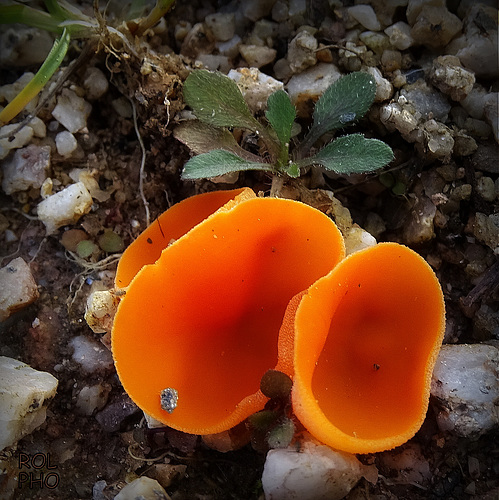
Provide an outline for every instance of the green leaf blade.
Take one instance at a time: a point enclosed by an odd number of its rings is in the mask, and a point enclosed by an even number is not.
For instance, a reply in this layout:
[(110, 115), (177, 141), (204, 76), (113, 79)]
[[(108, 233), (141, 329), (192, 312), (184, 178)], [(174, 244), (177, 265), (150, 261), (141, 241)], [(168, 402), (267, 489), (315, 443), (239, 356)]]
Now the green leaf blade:
[(393, 153), (390, 147), (382, 141), (375, 139), (367, 139), (361, 134), (352, 134), (335, 139), (314, 156), (301, 161), (300, 166), (315, 164), (320, 164), (327, 170), (346, 175), (357, 173), (365, 173), (374, 171), (386, 165), (393, 160)]
[(296, 110), (292, 103), (288, 94), (282, 90), (278, 90), (270, 95), (267, 102), (267, 107), (266, 116), (270, 124), (276, 133), (282, 145), (288, 145), (291, 137), (291, 133), (294, 121), (296, 117)]
[(260, 125), (252, 115), (236, 83), (221, 73), (204, 70), (195, 70), (189, 75), (184, 83), (183, 94), (185, 102), (190, 106), (198, 119), (210, 125), (218, 127), (240, 127), (255, 131), (259, 130)]
[(214, 150), (206, 153), (198, 155), (190, 159), (185, 165), (181, 177), (184, 180), (194, 180), (215, 177), (233, 172), (251, 170), (257, 170), (272, 171), (272, 166), (267, 163), (259, 163), (246, 160), (228, 151), (222, 150)]

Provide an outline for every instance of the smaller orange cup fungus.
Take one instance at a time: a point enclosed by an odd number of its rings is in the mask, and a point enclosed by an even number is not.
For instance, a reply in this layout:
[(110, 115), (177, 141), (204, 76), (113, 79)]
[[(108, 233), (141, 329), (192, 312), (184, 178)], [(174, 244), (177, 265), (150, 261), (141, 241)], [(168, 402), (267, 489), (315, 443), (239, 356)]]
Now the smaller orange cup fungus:
[[(345, 255), (343, 239), (335, 224), (321, 212), (297, 201), (272, 198), (254, 198), (243, 201), (230, 203), (198, 224), (162, 251), (155, 262), (141, 268), (131, 281), (116, 313), (112, 335), (112, 350), (118, 375), (127, 393), (147, 414), (169, 426), (192, 434), (210, 434), (230, 429), (250, 415), (262, 409), (268, 399), (260, 391), (260, 380), (268, 369), (276, 369), (292, 375), (293, 329), (284, 328), (282, 341), (278, 334), (290, 299), (330, 271)], [(163, 237), (156, 227), (133, 251), (140, 257), (140, 249), (147, 245), (147, 238)], [(161, 221), (164, 235), (170, 234)], [(168, 243), (168, 235), (161, 244)], [(122, 258), (128, 259), (127, 250)]]
[(185, 234), (196, 225), (220, 209), (229, 209), (236, 204), (247, 199), (256, 197), (255, 193), (249, 188), (242, 188), (238, 189), (210, 192), (190, 197), (176, 204), (162, 214), (147, 228), (141, 234), (125, 251), (119, 262), (115, 279), (116, 288), (126, 288), (132, 279), (143, 266), (156, 262), (164, 248)]
[(428, 406), (431, 376), (443, 337), (445, 322), (445, 309), (442, 291), (435, 274), (423, 258), (407, 247), (394, 243), (382, 243), (351, 255), (308, 289), (297, 308), (295, 318), (294, 382), (292, 396), (294, 412), (309, 432), (322, 442), (334, 448), (353, 453), (370, 453), (390, 449), (402, 444), (412, 437), (422, 425)]

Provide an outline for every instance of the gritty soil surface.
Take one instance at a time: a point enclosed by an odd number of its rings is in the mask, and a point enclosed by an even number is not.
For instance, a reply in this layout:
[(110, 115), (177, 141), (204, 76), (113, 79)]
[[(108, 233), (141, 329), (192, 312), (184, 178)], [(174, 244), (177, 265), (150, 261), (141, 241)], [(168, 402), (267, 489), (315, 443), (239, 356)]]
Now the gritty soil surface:
[[(169, 429), (147, 430), (142, 413), (127, 398), (112, 366), (87, 374), (72, 357), (71, 339), (82, 336), (101, 342), (102, 335), (93, 333), (83, 319), (86, 299), (96, 281), (109, 288), (117, 260), (100, 250), (88, 259), (76, 259), (61, 244), (62, 233), (71, 228), (83, 229), (94, 243), (107, 228), (120, 235), (126, 248), (146, 226), (146, 211), (138, 190), (142, 153), (132, 115), (121, 116), (111, 104), (124, 96), (136, 107), (138, 129), (145, 146), (144, 196), (149, 206), (151, 221), (173, 204), (194, 194), (212, 190), (248, 186), (268, 194), (272, 178), (264, 173), (242, 173), (235, 184), (216, 184), (210, 181), (185, 182), (180, 179), (181, 168), (190, 156), (189, 150), (172, 136), (172, 129), (183, 107), (181, 85), (194, 65), (192, 57), (180, 55), (180, 43), (175, 40), (174, 29), (182, 20), (194, 24), (225, 6), (213, 1), (178, 5), (166, 18), (166, 31), (159, 35), (144, 36), (135, 54), (95, 46), (91, 54), (70, 76), (64, 87), (77, 86), (88, 66), (98, 67), (111, 82), (106, 94), (93, 103), (85, 132), (78, 134), (79, 149), (74, 155), (64, 159), (53, 150), (49, 175), (63, 186), (72, 183), (67, 173), (76, 167), (93, 171), (101, 189), (111, 195), (104, 201), (95, 201), (91, 211), (72, 226), (64, 227), (47, 237), (42, 223), (35, 216), (41, 193), (36, 189), (0, 196), (4, 226), (1, 247), (2, 267), (18, 255), (28, 262), (41, 294), (37, 301), (0, 324), (0, 354), (15, 358), (54, 375), (59, 381), (57, 394), (49, 406), (45, 424), (4, 454), (10, 464), (10, 478), (19, 476), (19, 454), (48, 454), (60, 481), (56, 488), (17, 488), (13, 498), (68, 499), (112, 499), (129, 480), (144, 474), (158, 479), (173, 499), (263, 499), (261, 479), (265, 455), (248, 444), (239, 450), (222, 453), (210, 449), (199, 437), (186, 435)], [(380, 175), (359, 176), (354, 179), (326, 178), (320, 186), (310, 173), (287, 183), (284, 192), (300, 199), (316, 196), (315, 188), (331, 190), (361, 227), (379, 228), (377, 240), (408, 243), (432, 264), (444, 290), (448, 324), (445, 343), (497, 342), (499, 266), (490, 242), (478, 240), (474, 227), (477, 212), (488, 216), (497, 213), (498, 199), (484, 200), (476, 186), (484, 175), (498, 183), (497, 146), (492, 136), (477, 140), (478, 149), (472, 155), (437, 159), (395, 133), (384, 130), (382, 139), (394, 149), (393, 175), (403, 190), (397, 193), (380, 181)], [(347, 498), (353, 499), (497, 498), (499, 447), (496, 431), (471, 440), (440, 431), (434, 413), (438, 403), (432, 400), (425, 424), (410, 443), (417, 443), (429, 465), (429, 477), (419, 483), (402, 480), (384, 466), (379, 454), (358, 457), (364, 462), (377, 464), (381, 477), (374, 486), (363, 479)], [(103, 407), (86, 416), (75, 405), (82, 387), (100, 384), (107, 393)], [(417, 226), (417, 212), (429, 202), (438, 208), (432, 219), (433, 234), (412, 242), (406, 228)], [(452, 199), (452, 207), (439, 210), (444, 198), (432, 197), (436, 192), (450, 194), (462, 185), (471, 185), (469, 195)], [(364, 120), (352, 129), (379, 138), (381, 127)], [(319, 32), (316, 36), (321, 43), (343, 45), (341, 19), (336, 18), (339, 34), (334, 41)], [(9, 67), (1, 83), (10, 83), (27, 69)], [(424, 50), (426, 57), (437, 57), (429, 49), (407, 49), (415, 65)], [(285, 55), (289, 38), (272, 40), (280, 58)], [(320, 15), (305, 15), (306, 24), (320, 28)], [(238, 55), (229, 60), (234, 68), (246, 64)], [(52, 120), (49, 108), (38, 115), (48, 123)], [(331, 61), (339, 65), (338, 49), (332, 48)], [(154, 69), (148, 73), (142, 70), (146, 57)], [(274, 77), (272, 63), (259, 69)], [(70, 49), (69, 60), (75, 59), (81, 46)], [(327, 2), (308, 2), (316, 8), (326, 8)], [(301, 118), (305, 130), (310, 119)], [(16, 237), (6, 238), (6, 228)], [(483, 84), (492, 87), (494, 82), (484, 80)], [(172, 48), (165, 56), (164, 46)]]

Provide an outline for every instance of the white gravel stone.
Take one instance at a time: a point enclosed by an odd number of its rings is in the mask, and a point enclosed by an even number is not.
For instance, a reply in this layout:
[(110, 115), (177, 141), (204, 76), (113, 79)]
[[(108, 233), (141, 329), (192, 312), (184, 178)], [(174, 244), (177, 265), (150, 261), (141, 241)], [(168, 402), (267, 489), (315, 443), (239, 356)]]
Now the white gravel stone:
[(88, 374), (94, 374), (111, 369), (113, 365), (113, 361), (111, 353), (103, 344), (82, 335), (72, 338), (69, 344), (74, 350), (72, 359), (80, 365), (83, 371)]
[(3, 173), (2, 188), (5, 193), (9, 195), (15, 192), (27, 190), (31, 188), (40, 188), (47, 177), (47, 172), (50, 165), (50, 146), (39, 146), (32, 144), (24, 148), (18, 149), (11, 158), (7, 159), (3, 164)]
[(211, 31), (213, 35), (217, 41), (228, 41), (232, 39), (235, 33), (235, 17), (233, 13), (223, 14), (225, 13), (214, 13), (216, 14), (211, 14), (206, 17), (204, 22)]
[(446, 98), (423, 80), (419, 80), (411, 85), (407, 85), (399, 92), (415, 109), (418, 112), (425, 118), (429, 118), (430, 116), (435, 119), (445, 122), (450, 111), (451, 106)]
[(438, 401), (434, 406), (437, 412), (437, 420), (440, 428), (445, 431), (449, 431), (463, 437), (476, 437), (489, 431), (499, 424), (499, 351), (495, 346), (480, 344), (464, 344), (462, 345), (443, 345), (439, 355), (433, 373), (431, 393)]
[(56, 135), (55, 139), (57, 151), (60, 155), (66, 158), (71, 156), (71, 155), (76, 149), (78, 144), (76, 139), (72, 133), (67, 131), (62, 131)]
[(95, 385), (83, 387), (78, 394), (76, 400), (76, 409), (79, 414), (90, 416), (96, 411), (102, 409), (107, 402), (110, 390), (110, 386), (103, 383), (99, 383)]
[(376, 239), (368, 232), (356, 224), (354, 224), (346, 233), (344, 236), (345, 241), (346, 255), (349, 255), (353, 253), (375, 245), (377, 244)]
[(385, 29), (384, 32), (388, 35), (390, 42), (396, 49), (401, 50), (406, 50), (414, 44), (414, 40), (411, 35), (411, 27), (407, 23), (400, 21)]
[(10, 315), (35, 301), (39, 296), (37, 285), (32, 275), (28, 264), (20, 257), (14, 259), (7, 265), (0, 269), (0, 323), (10, 316)]
[(99, 69), (95, 67), (89, 67), (85, 72), (83, 80), (83, 86), (86, 92), (86, 98), (90, 100), (96, 100), (103, 96), (107, 91), (109, 87), (108, 81), (104, 73)]
[(289, 61), (290, 67), (293, 73), (298, 73), (317, 63), (317, 56), (315, 51), (318, 47), (318, 41), (313, 35), (305, 30), (303, 30), (296, 35), (289, 43), (288, 48), (287, 60)]
[(475, 77), (473, 73), (467, 70), (462, 67), (459, 58), (451, 55), (437, 57), (434, 61), (430, 74), (430, 79), (434, 85), (440, 89), (444, 93), (448, 95), (455, 101), (462, 101), (471, 91), (475, 82)]
[(349, 15), (368, 30), (373, 31), (377, 31), (381, 30), (381, 25), (378, 20), (375, 12), (373, 8), (369, 5), (355, 5), (347, 9)]
[(378, 68), (374, 67), (368, 67), (366, 71), (373, 76), (376, 82), (376, 87), (375, 102), (382, 102), (387, 100), (391, 98), (393, 94), (393, 86), (388, 80), (383, 77), (381, 72)]
[(27, 126), (22, 127), (19, 131), (14, 134), (13, 132), (18, 128), (18, 124), (11, 124), (0, 127), (0, 159), (5, 158), (11, 150), (21, 148), (29, 143), (34, 135), (34, 131), (31, 127)]
[(283, 89), (283, 83), (267, 75), (256, 68), (240, 68), (230, 70), (227, 76), (236, 82), (252, 112), (257, 112), (266, 108), (268, 97), (275, 91)]
[(299, 451), (293, 446), (283, 449), (273, 449), (268, 452), (262, 477), (262, 486), (267, 500), (338, 500), (344, 498), (357, 482), (363, 477), (375, 483), (377, 479), (377, 469), (373, 466), (365, 466), (354, 455), (334, 450), (327, 446), (310, 439), (306, 439), (301, 442)]
[(114, 498), (114, 500), (166, 500), (168, 497), (163, 487), (155, 480), (145, 476), (144, 476), (134, 480), (123, 488)]
[(298, 74), (293, 76), (286, 85), (287, 90), (293, 103), (297, 108), (299, 116), (308, 116), (310, 111), (308, 107), (310, 100), (315, 101), (320, 97), (329, 86), (341, 77), (341, 73), (334, 64), (326, 63), (320, 63)]
[(75, 133), (87, 126), (87, 119), (92, 109), (92, 105), (80, 97), (73, 91), (69, 89), (64, 89), (57, 100), (57, 104), (52, 112), (53, 117), (66, 128), (70, 133)]
[(42, 424), (46, 418), (46, 402), (55, 395), (58, 383), (57, 379), (48, 373), (35, 370), (26, 364), (11, 358), (0, 356), (0, 450), (13, 445), (20, 439), (30, 433)]
[(88, 190), (82, 182), (78, 182), (67, 187), (61, 191), (48, 197), (38, 204), (37, 212), (39, 219), (45, 224), (47, 234), (51, 234), (56, 231), (59, 227), (75, 222), (83, 215), (90, 211), (92, 204), (92, 198)]
[(241, 44), (239, 46), (239, 50), (242, 57), (243, 57), (250, 67), (259, 68), (268, 64), (272, 63), (275, 59), (277, 52), (275, 49), (265, 46), (251, 45)]
[(497, 105), (498, 93), (490, 92), (480, 85), (475, 85), (469, 93), (460, 103), (462, 106), (472, 118), (480, 120), (484, 118), (485, 107)]

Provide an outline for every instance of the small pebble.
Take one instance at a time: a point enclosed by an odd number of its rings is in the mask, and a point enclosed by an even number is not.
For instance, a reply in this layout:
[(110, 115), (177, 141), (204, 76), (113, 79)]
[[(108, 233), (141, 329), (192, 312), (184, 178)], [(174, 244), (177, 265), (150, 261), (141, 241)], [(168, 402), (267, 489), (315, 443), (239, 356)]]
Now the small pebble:
[(88, 416), (92, 415), (96, 411), (101, 409), (106, 405), (110, 390), (110, 386), (100, 382), (95, 385), (83, 387), (78, 394), (76, 400), (76, 410), (79, 414)]
[(58, 133), (55, 138), (56, 146), (58, 154), (65, 158), (71, 157), (72, 152), (76, 150), (78, 144), (76, 139), (73, 134), (67, 131), (63, 131)]
[(4, 192), (9, 195), (15, 192), (24, 191), (33, 188), (37, 189), (41, 187), (47, 176), (47, 172), (50, 166), (50, 146), (39, 146), (32, 144), (28, 146), (17, 150), (12, 157), (6, 160), (3, 164), (3, 174), (2, 187)]
[(272, 63), (275, 59), (278, 52), (274, 49), (266, 46), (250, 45), (240, 44), (239, 49), (241, 55), (251, 68), (259, 68), (266, 65)]
[(378, 20), (375, 12), (373, 8), (369, 5), (355, 5), (347, 9), (348, 15), (352, 17), (363, 26), (368, 30), (375, 31), (381, 30), (381, 25)]
[(163, 487), (154, 479), (144, 476), (142, 476), (134, 480), (123, 488), (114, 498), (114, 500), (166, 500), (168, 497)]
[(52, 234), (60, 227), (77, 221), (83, 215), (89, 212), (93, 203), (92, 198), (85, 185), (80, 181), (67, 187), (61, 191), (48, 197), (38, 204), (37, 211), (39, 219), (45, 224), (47, 234)]
[(83, 80), (83, 86), (86, 92), (86, 98), (91, 101), (96, 100), (103, 96), (107, 91), (109, 87), (108, 81), (105, 75), (99, 68), (93, 67), (89, 67), (85, 72)]
[(463, 437), (476, 437), (487, 432), (499, 424), (499, 414), (497, 404), (499, 400), (499, 350), (494, 346), (482, 344), (461, 344), (459, 345), (443, 345), (439, 355), (433, 373), (431, 393), (440, 402), (434, 406), (437, 413), (437, 421), (441, 430), (448, 431)]
[(19, 131), (14, 134), (12, 133), (18, 128), (18, 124), (11, 124), (0, 127), (0, 160), (5, 158), (9, 154), (11, 150), (21, 148), (29, 143), (34, 135), (34, 131), (31, 127), (27, 126), (22, 127)]
[(53, 117), (66, 128), (70, 133), (75, 133), (87, 126), (87, 119), (93, 107), (89, 103), (79, 96), (73, 91), (69, 89), (64, 89), (57, 100), (57, 104), (52, 112)]
[(256, 112), (266, 109), (268, 97), (275, 91), (283, 89), (283, 83), (267, 75), (256, 68), (240, 68), (230, 70), (227, 76), (236, 82), (244, 97), (251, 111)]
[(39, 296), (38, 288), (28, 264), (21, 258), (21, 257), (17, 257), (4, 267), (0, 269), (0, 322), (4, 321), (15, 312), (34, 302)]
[(204, 21), (207, 26), (211, 31), (216, 40), (224, 42), (231, 40), (234, 36), (235, 32), (235, 17), (233, 13), (228, 14), (220, 13), (215, 13), (207, 16)]
[(290, 42), (288, 46), (288, 52), (287, 57), (292, 73), (299, 73), (307, 68), (316, 64), (317, 60), (316, 50), (318, 47), (318, 41), (314, 36), (305, 30), (298, 33)]
[[(429, 5), (424, 5), (411, 29), (411, 35), (416, 43), (423, 45), (431, 49), (439, 49), (444, 47), (462, 30), (462, 22), (457, 16), (448, 11), (446, 7), (441, 7)], [(438, 30), (434, 28), (438, 26)]]
[(494, 180), (490, 177), (484, 176), (479, 178), (476, 185), (477, 192), (485, 201), (492, 202), (495, 200), (496, 196)]
[(69, 344), (73, 349), (72, 359), (79, 364), (83, 372), (87, 374), (95, 374), (105, 372), (113, 368), (113, 361), (111, 353), (103, 344), (95, 341), (85, 336), (81, 335), (72, 339)]
[(14, 444), (23, 437), (29, 434), (46, 421), (46, 404), (49, 399), (55, 396), (58, 383), (57, 379), (48, 373), (36, 370), (17, 360), (1, 356), (0, 361), (0, 451)]
[(471, 91), (475, 82), (475, 77), (473, 73), (463, 68), (458, 58), (450, 55), (436, 57), (434, 61), (430, 74), (430, 79), (434, 85), (440, 89), (444, 93), (448, 95), (455, 101), (462, 101)]
[(407, 23), (400, 21), (385, 29), (384, 31), (389, 38), (391, 44), (397, 49), (402, 51), (408, 49), (414, 44), (414, 40), (411, 35), (411, 27)]
[(476, 238), (491, 248), (497, 256), (499, 254), (499, 213), (495, 213), (488, 215), (478, 212), (475, 215), (475, 221), (473, 225), (473, 233)]

